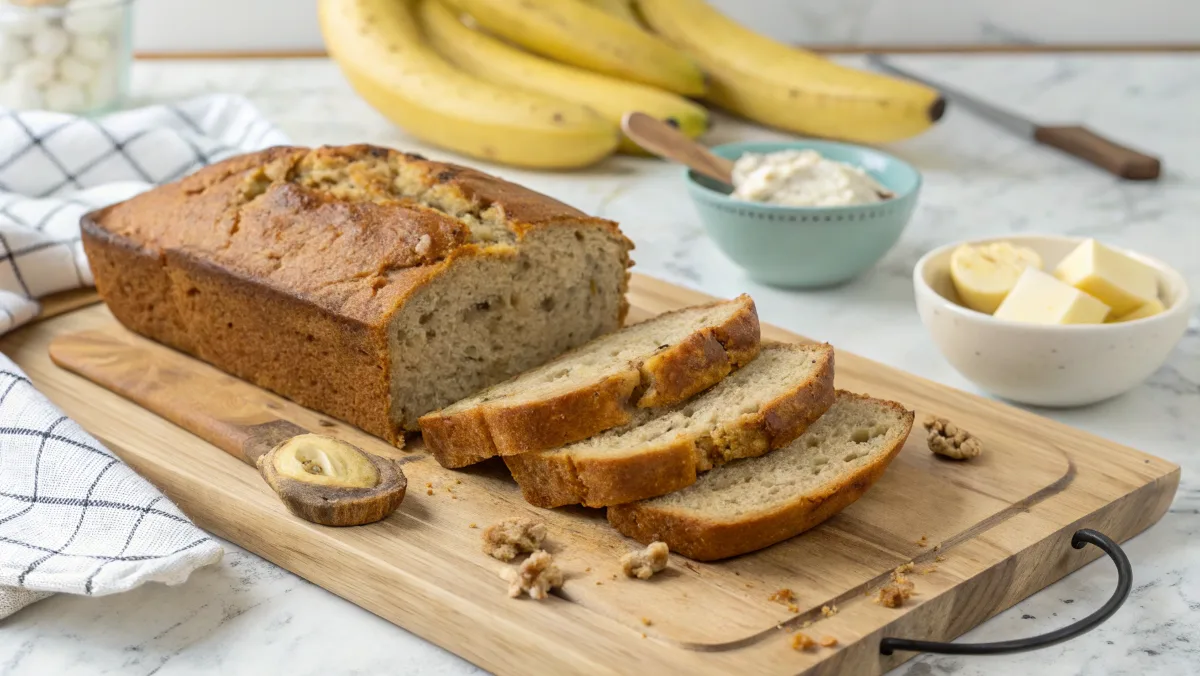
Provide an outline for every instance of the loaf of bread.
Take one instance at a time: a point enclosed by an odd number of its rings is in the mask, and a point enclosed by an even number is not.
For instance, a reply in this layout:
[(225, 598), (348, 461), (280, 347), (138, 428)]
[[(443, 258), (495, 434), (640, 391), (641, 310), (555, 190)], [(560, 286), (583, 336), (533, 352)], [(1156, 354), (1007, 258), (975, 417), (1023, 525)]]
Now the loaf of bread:
[(537, 365), (620, 326), (625, 315), (630, 243), (610, 221), (593, 218), (550, 198), (477, 171), (379, 147), (358, 145), (320, 148), (279, 147), (226, 160), (176, 182), (88, 215), (83, 222), (83, 241), (99, 293), (118, 320), (132, 330), (200, 358), (228, 372), (398, 444), (424, 414)]
[(903, 446), (911, 430), (914, 414), (897, 403), (840, 391), (829, 410), (789, 445), (761, 456), (734, 461), (710, 471), (682, 490), (652, 499), (608, 507), (608, 520), (620, 532), (645, 544), (655, 541), (664, 541), (672, 551), (702, 562), (727, 558), (766, 547), (813, 528), (859, 499), (881, 476)]
[(673, 408), (640, 410), (629, 425), (554, 450), (514, 455), (504, 458), (528, 502), (542, 508), (572, 504), (599, 507), (646, 499), (679, 490), (695, 482), (699, 474), (734, 459), (759, 456), (792, 441), (831, 406), (834, 400), (834, 349), (827, 345), (770, 344), (763, 347), (758, 357), (704, 392)]

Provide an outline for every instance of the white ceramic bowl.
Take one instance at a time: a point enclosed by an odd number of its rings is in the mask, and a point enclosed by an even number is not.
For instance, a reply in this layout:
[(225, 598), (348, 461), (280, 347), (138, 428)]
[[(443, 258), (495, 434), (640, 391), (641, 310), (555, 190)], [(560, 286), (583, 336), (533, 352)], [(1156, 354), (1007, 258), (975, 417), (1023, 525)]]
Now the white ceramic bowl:
[[(1183, 276), (1160, 261), (1129, 251), (1123, 252), (1153, 267), (1158, 272), (1160, 296), (1167, 310), (1149, 318), (1114, 324), (1053, 326), (1013, 322), (978, 312), (959, 304), (949, 272), (951, 254), (963, 241), (929, 251), (916, 265), (913, 278), (919, 315), (943, 354), (958, 371), (982, 389), (1001, 397), (1032, 405), (1062, 407), (1086, 405), (1113, 397), (1136, 387), (1159, 368), (1185, 332), (1189, 317), (1189, 291)], [(1035, 250), (1043, 259), (1044, 269), (1051, 270), (1084, 239), (1050, 235), (1015, 235), (968, 241), (972, 244), (1006, 241)]]

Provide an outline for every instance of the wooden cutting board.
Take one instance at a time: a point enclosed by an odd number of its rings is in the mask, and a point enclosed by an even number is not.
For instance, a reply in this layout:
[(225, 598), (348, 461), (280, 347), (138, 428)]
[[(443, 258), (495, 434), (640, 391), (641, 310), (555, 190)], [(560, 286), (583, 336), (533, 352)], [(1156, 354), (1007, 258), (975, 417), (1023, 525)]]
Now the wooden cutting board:
[[(813, 531), (765, 550), (724, 562), (699, 564), (674, 556), (668, 570), (647, 582), (620, 577), (618, 557), (637, 546), (608, 527), (599, 509), (539, 510), (526, 504), (499, 461), (459, 471), (443, 470), (416, 444), (406, 452), (123, 330), (101, 305), (40, 322), (0, 341), (1, 346), (58, 405), (159, 487), (200, 525), (495, 673), (876, 674), (895, 666), (912, 654), (880, 655), (877, 646), (884, 635), (948, 641), (1100, 555), (1096, 548), (1071, 549), (1074, 531), (1088, 526), (1123, 541), (1157, 521), (1168, 508), (1179, 482), (1178, 466), (1019, 410), (948, 388), (841, 351), (837, 355), (837, 386), (903, 402), (918, 413), (945, 416), (984, 439), (986, 454), (968, 464), (943, 461), (930, 454), (918, 429), (879, 483), (860, 501)], [(253, 469), (171, 422), (50, 362), (51, 350), (59, 364), (118, 384), (133, 397), (192, 430), (210, 430), (282, 420), (344, 438), (370, 451), (399, 458), (409, 479), (409, 495), (396, 514), (375, 525), (343, 529), (315, 526), (290, 516)], [(549, 547), (568, 576), (564, 589), (544, 602), (509, 599), (497, 572), (505, 565), (480, 553), (481, 528), (511, 514), (544, 518), (551, 534)], [(707, 300), (707, 296), (635, 275), (630, 296), (633, 320)], [(892, 568), (914, 560), (917, 597), (900, 609), (881, 608), (866, 596), (885, 583)], [(791, 649), (791, 632), (802, 629), (813, 638), (835, 637), (839, 646), (800, 652)], [(796, 612), (767, 598), (782, 587), (795, 591)], [(784, 340), (804, 339), (764, 325), (764, 337)], [(838, 609), (826, 618), (822, 606)]]

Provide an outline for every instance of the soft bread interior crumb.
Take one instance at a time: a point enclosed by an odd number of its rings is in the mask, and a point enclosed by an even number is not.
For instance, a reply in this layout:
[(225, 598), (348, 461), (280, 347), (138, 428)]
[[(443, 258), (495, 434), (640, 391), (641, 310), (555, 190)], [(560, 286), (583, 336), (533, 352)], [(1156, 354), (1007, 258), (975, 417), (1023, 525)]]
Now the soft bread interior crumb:
[[(604, 229), (593, 227), (570, 228), (558, 227), (532, 231), (517, 247), (494, 245), (491, 252), (499, 255), (460, 261), (412, 296), (393, 319), (390, 330), (392, 417), (401, 428), (415, 430), (418, 416), (543, 363), (602, 334), (615, 330), (622, 298), (621, 287), (625, 274), (620, 242)], [(472, 405), (475, 398), (469, 398), (446, 410)]]
[(579, 456), (618, 455), (638, 452), (654, 442), (682, 438), (697, 438), (722, 428), (745, 416), (755, 416), (762, 407), (795, 387), (809, 377), (820, 362), (819, 347), (807, 348), (793, 346), (769, 345), (763, 347), (757, 358), (728, 376), (716, 385), (681, 405), (667, 409), (641, 409), (635, 412), (632, 423), (562, 448), (553, 452)]
[[(688, 309), (629, 327), (625, 330), (602, 337), (559, 359), (524, 373), (518, 378), (502, 383), (446, 407), (442, 413), (449, 414), (477, 406), (482, 403), (503, 401), (507, 405), (545, 399), (576, 389), (583, 383), (590, 383), (627, 370), (631, 364), (650, 356), (661, 349), (679, 342), (697, 331), (698, 327), (722, 325), (744, 307), (738, 303), (723, 303), (713, 306)], [(549, 261), (556, 261), (563, 253), (550, 252)], [(562, 301), (555, 299), (552, 304), (557, 308)]]
[(840, 475), (850, 474), (871, 463), (879, 453), (885, 452), (899, 436), (906, 434), (907, 429), (902, 411), (840, 392), (832, 407), (791, 444), (760, 457), (735, 460), (714, 471), (699, 476), (695, 483), (679, 491), (641, 502), (645, 507), (683, 513), (694, 512), (700, 519), (737, 522), (757, 513), (770, 512), (793, 501), (796, 496), (818, 490), (825, 485), (837, 483)]

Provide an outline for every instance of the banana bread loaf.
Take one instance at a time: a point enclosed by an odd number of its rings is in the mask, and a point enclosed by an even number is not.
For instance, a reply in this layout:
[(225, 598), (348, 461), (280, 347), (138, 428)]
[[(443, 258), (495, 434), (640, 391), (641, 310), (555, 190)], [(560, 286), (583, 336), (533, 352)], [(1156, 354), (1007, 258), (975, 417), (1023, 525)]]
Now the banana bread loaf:
[(418, 416), (544, 362), (599, 335), (618, 328), (625, 316), (630, 243), (613, 222), (592, 218), (550, 198), (477, 171), (379, 147), (360, 145), (323, 148), (279, 147), (233, 158), (83, 218), (83, 240), (99, 293), (118, 320), (132, 330), (203, 359), (228, 372), (400, 445), (405, 430), (416, 430)]

